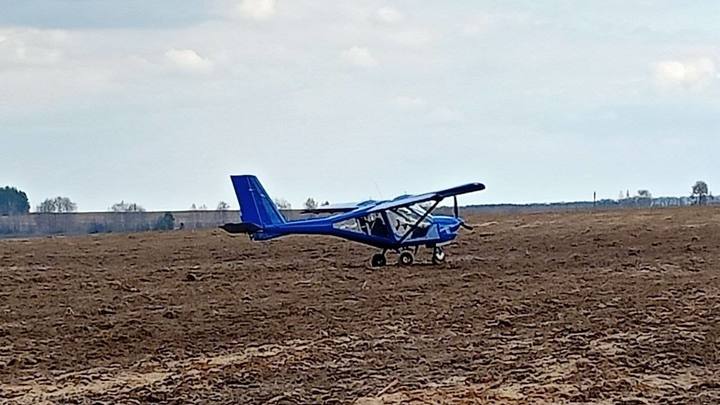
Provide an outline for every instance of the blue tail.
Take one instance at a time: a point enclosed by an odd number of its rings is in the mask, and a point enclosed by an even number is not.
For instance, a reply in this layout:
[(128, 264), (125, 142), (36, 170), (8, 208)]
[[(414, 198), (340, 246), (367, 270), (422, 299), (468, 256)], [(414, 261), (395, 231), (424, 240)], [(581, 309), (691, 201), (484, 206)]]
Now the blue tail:
[(244, 175), (240, 176), (231, 176), (236, 195), (240, 205), (242, 223), (256, 225), (261, 230), (269, 225), (280, 225), (286, 223), (286, 220), (280, 212), (257, 178), (251, 175)]

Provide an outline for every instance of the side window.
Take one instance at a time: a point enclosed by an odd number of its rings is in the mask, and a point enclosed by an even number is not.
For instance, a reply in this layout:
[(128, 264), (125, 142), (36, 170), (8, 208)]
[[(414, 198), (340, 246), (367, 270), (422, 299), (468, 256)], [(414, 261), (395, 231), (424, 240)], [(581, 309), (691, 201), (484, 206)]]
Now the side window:
[(343, 230), (348, 231), (360, 233), (366, 233), (361, 228), (358, 220), (353, 218), (354, 219), (349, 219), (341, 222), (335, 223), (333, 226), (334, 228)]

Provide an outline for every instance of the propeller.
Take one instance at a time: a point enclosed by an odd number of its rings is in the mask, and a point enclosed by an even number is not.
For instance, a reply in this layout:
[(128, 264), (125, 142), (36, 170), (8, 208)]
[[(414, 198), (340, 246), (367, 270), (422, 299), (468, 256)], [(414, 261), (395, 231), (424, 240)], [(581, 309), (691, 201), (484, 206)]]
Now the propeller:
[(453, 196), (454, 202), (454, 210), (453, 210), (455, 218), (459, 219), (460, 221), (460, 225), (464, 228), (468, 230), (473, 230), (473, 227), (470, 226), (466, 224), (463, 220), (459, 218), (459, 208), (458, 203), (457, 196)]

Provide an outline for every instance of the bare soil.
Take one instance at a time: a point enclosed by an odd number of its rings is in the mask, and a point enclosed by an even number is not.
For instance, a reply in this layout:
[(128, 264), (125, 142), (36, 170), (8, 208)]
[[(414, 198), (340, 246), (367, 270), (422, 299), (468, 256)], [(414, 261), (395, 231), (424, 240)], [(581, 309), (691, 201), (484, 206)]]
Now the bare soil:
[(421, 263), (410, 267), (369, 268), (370, 249), (337, 239), (294, 237), (258, 244), (219, 231), (154, 233), (0, 241), (0, 402), (23, 403), (191, 403), (491, 403), (524, 404), (561, 403), (635, 404), (720, 403), (720, 208), (643, 210), (469, 217), (476, 228), (447, 249), (448, 262), (440, 267)]

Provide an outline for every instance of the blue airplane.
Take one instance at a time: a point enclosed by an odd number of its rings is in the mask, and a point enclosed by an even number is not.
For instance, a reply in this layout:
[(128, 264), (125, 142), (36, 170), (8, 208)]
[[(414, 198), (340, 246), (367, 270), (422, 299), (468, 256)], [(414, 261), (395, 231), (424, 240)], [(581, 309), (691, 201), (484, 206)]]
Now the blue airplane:
[[(388, 201), (365, 201), (360, 203), (317, 207), (303, 212), (327, 216), (291, 221), (287, 221), (256, 177), (251, 175), (230, 176), (240, 205), (242, 223), (227, 223), (220, 228), (231, 234), (248, 234), (252, 240), (261, 241), (294, 234), (315, 235), (330, 235), (375, 247), (383, 251), (372, 256), (371, 264), (374, 268), (387, 265), (386, 255), (389, 250), (399, 253), (398, 264), (411, 265), (415, 260), (415, 256), (421, 246), (433, 249), (432, 262), (438, 264), (445, 261), (444, 247), (456, 238), (460, 227), (471, 229), (458, 215), (457, 195), (484, 190), (485, 186), (480, 183), (472, 183), (440, 191), (417, 195), (404, 195)], [(454, 216), (431, 215), (441, 202), (447, 197), (454, 197)]]

